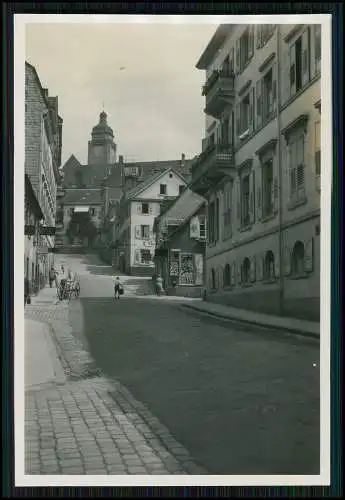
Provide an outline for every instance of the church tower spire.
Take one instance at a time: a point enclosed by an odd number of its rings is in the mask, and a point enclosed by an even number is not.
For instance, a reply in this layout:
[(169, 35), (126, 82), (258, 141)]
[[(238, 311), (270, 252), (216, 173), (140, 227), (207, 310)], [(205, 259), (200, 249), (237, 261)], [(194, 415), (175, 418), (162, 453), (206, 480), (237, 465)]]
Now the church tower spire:
[(113, 165), (116, 160), (116, 144), (114, 141), (114, 134), (112, 128), (108, 125), (106, 112), (103, 110), (99, 116), (99, 123), (93, 127), (91, 134), (91, 139), (88, 144), (88, 165)]

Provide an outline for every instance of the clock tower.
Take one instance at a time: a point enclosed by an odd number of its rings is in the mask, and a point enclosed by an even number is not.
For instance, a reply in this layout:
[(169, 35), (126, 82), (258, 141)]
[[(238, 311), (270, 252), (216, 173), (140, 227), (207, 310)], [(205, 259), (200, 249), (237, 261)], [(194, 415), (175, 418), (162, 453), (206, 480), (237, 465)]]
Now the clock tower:
[(113, 165), (116, 160), (116, 144), (114, 141), (114, 136), (112, 128), (107, 124), (107, 115), (103, 110), (100, 114), (99, 122), (92, 130), (91, 139), (88, 143), (88, 165)]

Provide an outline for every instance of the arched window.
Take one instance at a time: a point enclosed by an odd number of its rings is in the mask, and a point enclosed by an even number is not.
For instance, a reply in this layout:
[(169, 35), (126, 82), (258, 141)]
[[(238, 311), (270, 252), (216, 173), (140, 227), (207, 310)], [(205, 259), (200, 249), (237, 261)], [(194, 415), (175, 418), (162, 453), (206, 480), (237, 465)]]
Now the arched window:
[(269, 279), (273, 279), (275, 276), (275, 262), (274, 255), (272, 251), (268, 251), (266, 254), (264, 264), (264, 279), (269, 280)]
[(242, 269), (242, 282), (245, 283), (249, 283), (250, 279), (250, 260), (247, 258), (245, 258), (243, 262)]
[(295, 243), (292, 254), (292, 274), (296, 276), (296, 275), (300, 275), (304, 273), (304, 244), (300, 241), (299, 241)]
[(212, 289), (216, 289), (216, 274), (214, 269), (212, 267), (211, 274), (211, 285)]
[(224, 287), (227, 287), (231, 285), (231, 271), (229, 263), (228, 265), (227, 263), (224, 269), (223, 276), (223, 283)]

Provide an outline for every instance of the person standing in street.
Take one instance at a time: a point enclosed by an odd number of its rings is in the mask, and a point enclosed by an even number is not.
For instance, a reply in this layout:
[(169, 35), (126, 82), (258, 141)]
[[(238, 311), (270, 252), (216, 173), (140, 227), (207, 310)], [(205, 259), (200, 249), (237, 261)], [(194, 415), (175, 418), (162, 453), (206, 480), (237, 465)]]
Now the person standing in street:
[(53, 265), (51, 268), (49, 272), (49, 283), (51, 289), (54, 282), (57, 287), (56, 278), (56, 272)]
[(29, 303), (30, 291), (30, 285), (29, 280), (27, 276), (25, 276), (24, 279), (24, 308), (26, 304)]
[(114, 287), (115, 299), (120, 299), (121, 291), (122, 289), (123, 291), (123, 286), (119, 278), (120, 277), (116, 277), (114, 281)]

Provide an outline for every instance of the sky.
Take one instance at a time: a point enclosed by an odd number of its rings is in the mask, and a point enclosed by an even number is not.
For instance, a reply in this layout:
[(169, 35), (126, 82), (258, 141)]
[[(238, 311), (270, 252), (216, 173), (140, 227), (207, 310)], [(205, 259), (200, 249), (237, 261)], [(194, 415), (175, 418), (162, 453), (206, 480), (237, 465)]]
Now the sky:
[(105, 24), (31, 23), (26, 25), (26, 60), (36, 68), (43, 87), (48, 88), (50, 96), (59, 96), (59, 113), (63, 120), (62, 165), (73, 153), (83, 165), (87, 163), (87, 149), (92, 127), (98, 123), (103, 106), (108, 116), (108, 124), (113, 128), (118, 154), (123, 154), (126, 161), (178, 160), (183, 152), (188, 159), (200, 153), (205, 126), (204, 99), (201, 95), (201, 88), (205, 79), (205, 73), (194, 67), (218, 26), (209, 24), (137, 24)]

